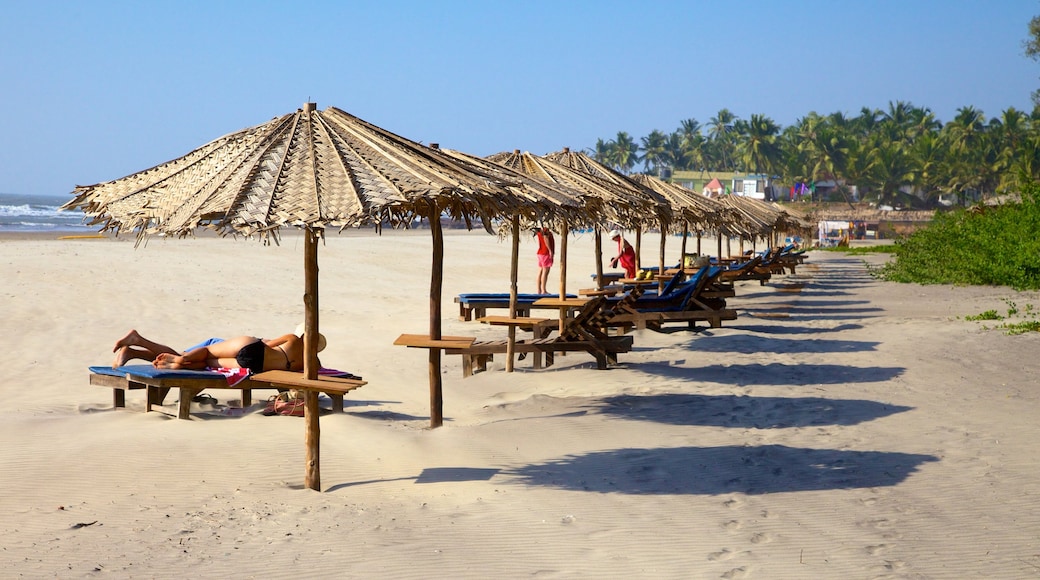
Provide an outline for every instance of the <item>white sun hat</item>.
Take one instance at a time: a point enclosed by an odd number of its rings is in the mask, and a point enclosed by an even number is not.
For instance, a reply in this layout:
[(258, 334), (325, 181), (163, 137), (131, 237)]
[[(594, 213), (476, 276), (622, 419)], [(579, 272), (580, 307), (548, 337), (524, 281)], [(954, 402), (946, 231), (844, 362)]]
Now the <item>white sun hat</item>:
[[(321, 352), (325, 349), (327, 345), (327, 341), (323, 334), (318, 333), (317, 352)], [(301, 323), (295, 328), (294, 334), (302, 338), (305, 332), (305, 323)]]

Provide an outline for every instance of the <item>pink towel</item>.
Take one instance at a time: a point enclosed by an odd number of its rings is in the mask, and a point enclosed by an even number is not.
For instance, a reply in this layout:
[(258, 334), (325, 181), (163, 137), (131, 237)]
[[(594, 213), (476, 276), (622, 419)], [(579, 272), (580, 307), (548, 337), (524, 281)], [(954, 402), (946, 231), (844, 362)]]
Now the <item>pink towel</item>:
[(226, 378), (229, 386), (233, 387), (243, 380), (249, 377), (251, 373), (250, 369), (242, 368), (230, 368), (220, 367), (216, 368), (210, 367), (206, 370), (222, 374)]

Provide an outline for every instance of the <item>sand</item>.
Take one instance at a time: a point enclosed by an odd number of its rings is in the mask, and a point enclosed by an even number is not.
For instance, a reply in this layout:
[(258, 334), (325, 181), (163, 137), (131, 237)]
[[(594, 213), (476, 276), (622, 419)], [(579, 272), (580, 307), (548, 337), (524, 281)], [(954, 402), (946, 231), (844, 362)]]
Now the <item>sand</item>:
[[(599, 372), (588, 355), (572, 354), (537, 372), (525, 360), (509, 375), (500, 356), (488, 371), (463, 380), (459, 357), (444, 357), (445, 426), (430, 430), (426, 352), (391, 345), (398, 334), (427, 330), (430, 249), (427, 231), (332, 235), (319, 250), (321, 328), (330, 341), (322, 362), (364, 376), (370, 384), (348, 396), (346, 413), (321, 417), (321, 493), (304, 489), (303, 419), (253, 413), (222, 416), (235, 391), (217, 391), (217, 406), (196, 404), (190, 422), (144, 410), (143, 393), (129, 393), (127, 410), (112, 410), (110, 391), (88, 385), (87, 366), (109, 363), (112, 342), (130, 329), (182, 348), (211, 336), (283, 334), (302, 320), (303, 264), (301, 238), (287, 235), (278, 246), (228, 239), (153, 240), (136, 250), (132, 240), (56, 240), (38, 235), (0, 238), (3, 313), (0, 422), (0, 560), (6, 577), (209, 577), (490, 578), (1019, 578), (1040, 576), (1040, 466), (1035, 445), (1040, 408), (1040, 333), (1009, 336), (988, 323), (963, 320), (982, 311), (1040, 306), (1040, 295), (996, 288), (903, 285), (874, 280), (864, 265), (884, 260), (817, 252), (794, 274), (739, 284), (731, 304), (740, 315), (722, 328), (634, 333), (636, 349), (615, 368)], [(453, 297), (460, 292), (508, 291), (509, 245), (482, 233), (447, 233), (443, 332), (491, 337), (504, 330), (457, 320)], [(589, 235), (571, 239), (569, 289), (589, 287), (593, 247)], [(532, 292), (536, 273), (533, 241), (523, 241), (520, 291)], [(658, 240), (645, 237), (644, 258), (653, 263)]]

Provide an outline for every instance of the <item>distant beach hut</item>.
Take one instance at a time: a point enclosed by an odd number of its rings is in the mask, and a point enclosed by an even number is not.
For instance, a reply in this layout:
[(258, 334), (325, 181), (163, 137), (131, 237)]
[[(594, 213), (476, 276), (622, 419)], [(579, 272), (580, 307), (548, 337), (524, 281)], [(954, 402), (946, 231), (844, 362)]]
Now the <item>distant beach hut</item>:
[(712, 178), (704, 187), (703, 194), (707, 197), (717, 198), (721, 195), (725, 194), (725, 188), (717, 178)]

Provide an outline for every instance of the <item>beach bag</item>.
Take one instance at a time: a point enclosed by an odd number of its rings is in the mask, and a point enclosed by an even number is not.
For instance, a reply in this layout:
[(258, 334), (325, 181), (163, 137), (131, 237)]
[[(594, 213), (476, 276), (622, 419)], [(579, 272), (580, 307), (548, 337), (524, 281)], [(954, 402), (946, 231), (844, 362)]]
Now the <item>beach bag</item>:
[(277, 395), (270, 398), (263, 414), (268, 416), (273, 415), (304, 416), (304, 398), (302, 394), (295, 390), (282, 392)]

